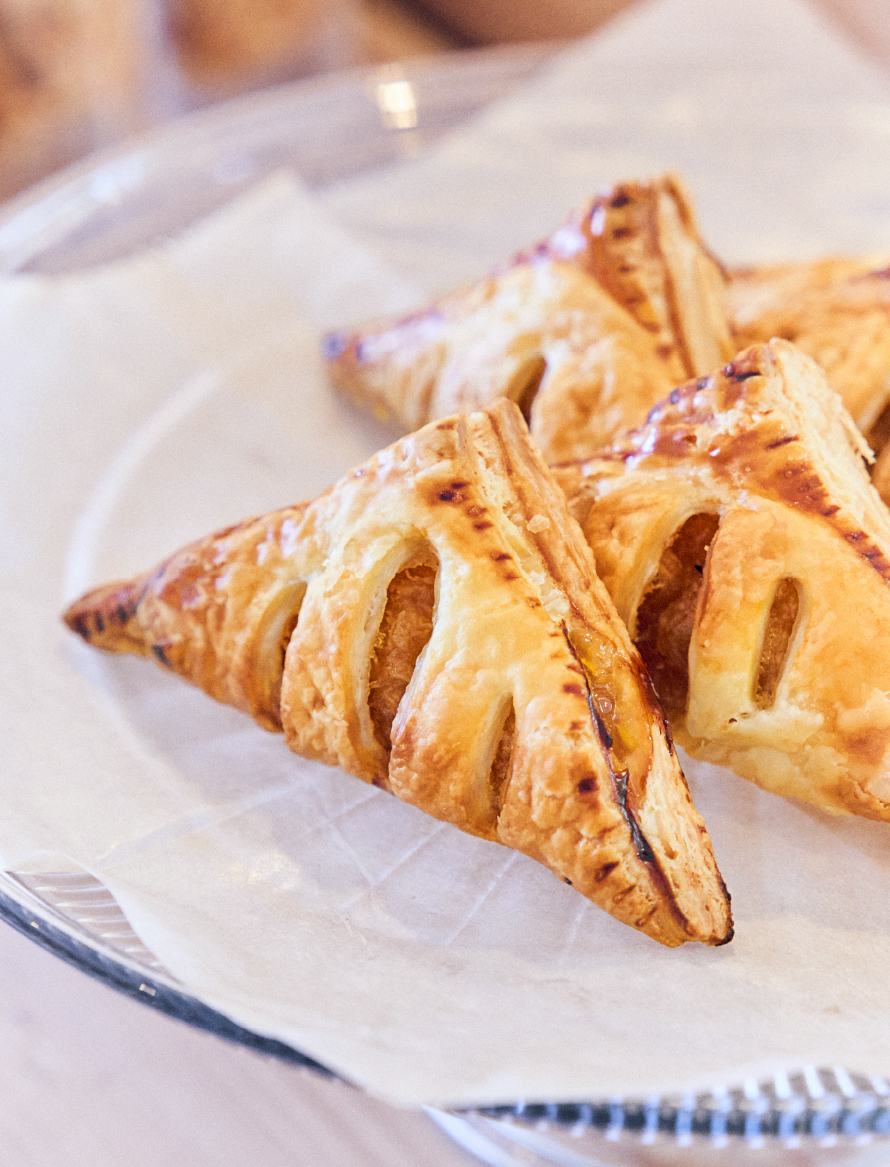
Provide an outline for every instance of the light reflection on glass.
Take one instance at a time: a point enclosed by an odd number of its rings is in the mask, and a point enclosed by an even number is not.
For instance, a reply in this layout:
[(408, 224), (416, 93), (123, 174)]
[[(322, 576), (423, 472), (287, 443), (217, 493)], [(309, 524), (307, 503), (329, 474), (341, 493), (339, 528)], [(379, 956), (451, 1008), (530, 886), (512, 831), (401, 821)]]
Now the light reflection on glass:
[(376, 87), (376, 100), (383, 117), (384, 122), (389, 128), (401, 130), (416, 128), (418, 121), (417, 104), (412, 84), (403, 77), (379, 81)]

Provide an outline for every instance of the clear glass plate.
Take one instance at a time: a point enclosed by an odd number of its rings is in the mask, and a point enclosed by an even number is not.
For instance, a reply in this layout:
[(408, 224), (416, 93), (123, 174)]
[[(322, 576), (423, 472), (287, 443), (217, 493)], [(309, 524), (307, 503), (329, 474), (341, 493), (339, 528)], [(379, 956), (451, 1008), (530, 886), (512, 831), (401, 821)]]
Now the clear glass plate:
[[(125, 256), (177, 233), (267, 174), (288, 166), (316, 189), (415, 153), (530, 78), (558, 48), (552, 44), (460, 54), (298, 83), (211, 108), (66, 170), (13, 200), (0, 211), (0, 271), (62, 273)], [(890, 1131), (890, 1085), (836, 1068), (822, 1070), (809, 1067), (794, 1075), (696, 1096), (524, 1103), (461, 1116), (438, 1116), (449, 1133), (491, 1163), (533, 1162), (592, 1163), (619, 1139), (638, 1143), (705, 1144), (711, 1149), (738, 1142), (793, 1147), (805, 1141), (823, 1144), (880, 1140)], [(0, 878), (0, 915), (56, 954), (147, 1003), (227, 1037), (325, 1072), (324, 1067), (281, 1044), (250, 1034), (188, 996), (142, 944), (103, 885), (83, 874), (63, 872), (38, 876), (8, 873)]]
[(284, 86), (214, 106), (66, 169), (7, 203), (0, 212), (0, 271), (70, 272), (95, 263), (122, 257), (183, 229), (271, 172), (287, 167), (296, 171), (311, 188), (319, 188), (415, 153), (530, 78), (558, 49), (558, 43), (473, 51), (366, 70), (361, 69)]

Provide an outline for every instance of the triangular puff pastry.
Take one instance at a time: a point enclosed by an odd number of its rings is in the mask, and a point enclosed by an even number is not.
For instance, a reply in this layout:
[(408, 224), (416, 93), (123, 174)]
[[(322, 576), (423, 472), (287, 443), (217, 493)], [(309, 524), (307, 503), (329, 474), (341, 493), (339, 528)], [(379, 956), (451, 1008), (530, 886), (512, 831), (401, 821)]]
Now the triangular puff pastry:
[(887, 255), (857, 258), (840, 257), (762, 268), (744, 269), (732, 274), (730, 294), (740, 346), (779, 337), (792, 341), (821, 365), (832, 388), (840, 394), (845, 405), (879, 459), (874, 471), (874, 483), (886, 501), (890, 501), (890, 454), (880, 457), (890, 442), (890, 269)]
[(578, 208), (558, 230), (541, 244), (516, 256), (475, 285), (464, 288), (407, 317), (376, 322), (359, 331), (330, 334), (325, 345), (332, 382), (361, 405), (407, 431), (454, 412), (483, 408), (501, 395), (516, 401), (529, 421), (531, 432), (550, 462), (583, 457), (599, 448), (621, 429), (642, 420), (650, 407), (681, 381), (706, 372), (738, 351), (730, 332), (723, 271), (703, 246), (688, 196), (675, 175), (648, 182), (622, 184)]
[(517, 848), (538, 860), (613, 915), (669, 946), (693, 939), (719, 945), (732, 936), (728, 902), (703, 822), (695, 810), (642, 664), (596, 575), (592, 555), (514, 406), (504, 400), (489, 411), (434, 423), (374, 457), (318, 498), (241, 524), (187, 547), (145, 576), (94, 591), (72, 606), (65, 619), (83, 638), (105, 650), (146, 654), (272, 729), (283, 727), (288, 746), (302, 755), (334, 764), (473, 834)]
[(890, 516), (869, 481), (863, 464), (867, 447), (819, 367), (790, 343), (779, 340), (749, 348), (717, 374), (674, 391), (639, 430), (618, 441), (600, 457), (557, 473), (595, 553), (598, 569), (647, 664), (676, 738), (695, 756), (727, 766), (770, 791), (803, 799), (827, 810), (890, 820)]

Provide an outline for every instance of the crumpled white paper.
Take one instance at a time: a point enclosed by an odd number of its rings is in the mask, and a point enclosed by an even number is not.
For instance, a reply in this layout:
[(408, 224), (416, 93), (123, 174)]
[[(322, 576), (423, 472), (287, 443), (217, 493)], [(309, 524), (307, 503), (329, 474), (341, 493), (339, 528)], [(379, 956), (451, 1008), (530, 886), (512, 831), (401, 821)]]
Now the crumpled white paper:
[(5, 438), (0, 473), (0, 719), (0, 863), (8, 869), (83, 865), (110, 886), (145, 943), (190, 991), (243, 1024), (286, 1041), (382, 1096), (405, 1104), (567, 1099), (707, 1086), (812, 1063), (890, 1074), (890, 827), (837, 818), (769, 796), (723, 770), (692, 764), (686, 769), (733, 897), (738, 936), (728, 948), (665, 950), (601, 913), (531, 860), (463, 834), (337, 771), (293, 757), (278, 738), (142, 660), (107, 658), (78, 643), (57, 622), (63, 602), (94, 583), (143, 569), (188, 540), (236, 519), (312, 495), (391, 438), (327, 391), (318, 356), (318, 328), (408, 307), (552, 228), (572, 203), (602, 183), (675, 165), (690, 179), (711, 243), (731, 259), (886, 246), (890, 233), (890, 88), (794, 0), (652, 0), (602, 36), (573, 49), (543, 77), (423, 158), (312, 199), (291, 177), (275, 177), (175, 242), (133, 260), (66, 277), (17, 276), (0, 281), (0, 410)]

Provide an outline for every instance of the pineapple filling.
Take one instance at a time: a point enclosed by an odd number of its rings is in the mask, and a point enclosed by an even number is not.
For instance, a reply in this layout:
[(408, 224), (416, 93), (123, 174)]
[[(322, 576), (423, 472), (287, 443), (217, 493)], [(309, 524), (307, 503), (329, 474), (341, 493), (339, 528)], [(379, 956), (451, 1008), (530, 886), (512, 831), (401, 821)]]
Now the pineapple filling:
[(511, 699), (500, 733), (488, 776), (487, 791), (490, 821), (495, 825), (503, 807), (510, 775), (516, 728), (515, 710)]
[(369, 711), (377, 739), (388, 753), (391, 749), (391, 729), (400, 703), (413, 675), (418, 658), (431, 637), (433, 629), (437, 567), (422, 563), (405, 567), (393, 577), (388, 589), (386, 604), (371, 658), (369, 686)]
[(788, 651), (800, 610), (800, 586), (794, 579), (784, 578), (778, 584), (765, 627), (757, 672), (753, 683), (752, 698), (758, 709), (769, 709), (774, 705), (778, 688), (788, 656)]
[(283, 588), (265, 613), (258, 633), (256, 655), (256, 674), (262, 690), (262, 710), (274, 725), (280, 726), (281, 693), (287, 648), (298, 624), (301, 608), (307, 585), (303, 580)]
[(866, 435), (867, 441), (877, 457), (890, 442), (890, 401), (884, 407)]
[(539, 354), (522, 367), (514, 378), (505, 395), (517, 405), (527, 424), (531, 425), (531, 414), (533, 405), (547, 368), (546, 359)]
[(657, 570), (636, 612), (634, 639), (648, 670), (654, 687), (668, 718), (685, 714), (688, 701), (689, 677), (689, 648), (709, 549), (719, 527), (719, 515), (712, 513), (699, 513), (688, 518), (677, 531), (664, 550)]

